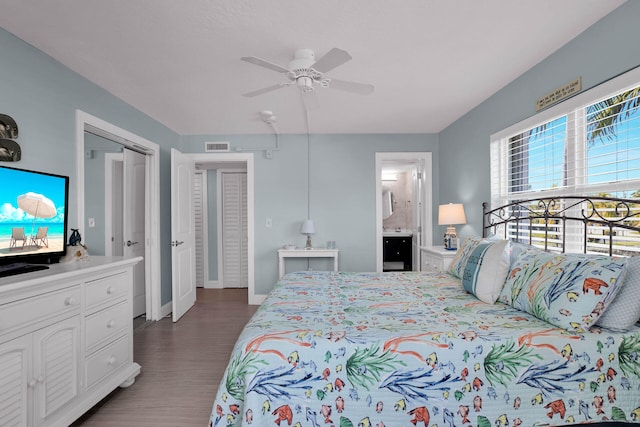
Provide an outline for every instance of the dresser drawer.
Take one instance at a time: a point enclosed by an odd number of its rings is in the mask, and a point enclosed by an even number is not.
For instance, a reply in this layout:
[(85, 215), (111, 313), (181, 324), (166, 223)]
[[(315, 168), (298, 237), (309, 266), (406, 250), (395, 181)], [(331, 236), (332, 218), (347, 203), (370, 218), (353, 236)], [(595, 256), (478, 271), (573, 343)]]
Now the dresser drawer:
[(67, 313), (79, 312), (81, 299), (81, 289), (79, 285), (48, 293), (17, 301), (8, 304), (0, 305), (0, 333), (4, 333), (14, 329), (23, 327), (40, 322), (49, 318)]
[(128, 356), (132, 351), (129, 346), (130, 339), (127, 335), (123, 337), (96, 352), (92, 356), (88, 357), (85, 366), (85, 376), (88, 389), (123, 366), (129, 363)]
[(127, 273), (121, 273), (95, 280), (86, 282), (86, 297), (87, 310), (90, 311), (103, 304), (126, 296), (130, 284), (128, 280)]
[(129, 306), (126, 301), (120, 303), (98, 312), (91, 315), (86, 318), (85, 340), (87, 352), (91, 352), (93, 347), (111, 339), (126, 329), (132, 321), (132, 317), (130, 313)]

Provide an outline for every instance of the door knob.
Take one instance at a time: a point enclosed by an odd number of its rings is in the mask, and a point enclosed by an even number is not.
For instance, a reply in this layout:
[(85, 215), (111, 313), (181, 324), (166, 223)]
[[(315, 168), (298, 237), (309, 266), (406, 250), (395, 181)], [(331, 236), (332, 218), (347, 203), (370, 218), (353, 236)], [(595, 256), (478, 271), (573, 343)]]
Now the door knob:
[(129, 239), (126, 243), (127, 246), (129, 247), (133, 245), (140, 243), (138, 242), (131, 242)]
[(171, 244), (172, 247), (176, 247), (184, 243), (184, 241), (172, 241)]

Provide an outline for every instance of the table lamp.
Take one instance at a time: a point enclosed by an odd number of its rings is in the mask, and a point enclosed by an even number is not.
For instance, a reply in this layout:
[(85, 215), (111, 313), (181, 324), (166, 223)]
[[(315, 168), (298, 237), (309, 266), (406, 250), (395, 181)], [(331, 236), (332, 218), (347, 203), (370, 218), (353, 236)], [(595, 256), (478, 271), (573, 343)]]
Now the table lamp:
[(448, 250), (457, 250), (457, 234), (454, 225), (457, 224), (466, 224), (466, 218), (463, 206), (462, 204), (458, 204), (448, 203), (450, 204), (441, 205), (439, 206), (438, 225), (448, 225), (444, 235), (444, 247)]
[(305, 248), (307, 250), (312, 250), (311, 235), (315, 234), (315, 226), (313, 220), (309, 219), (308, 219), (303, 222), (300, 233), (308, 236), (307, 237)]

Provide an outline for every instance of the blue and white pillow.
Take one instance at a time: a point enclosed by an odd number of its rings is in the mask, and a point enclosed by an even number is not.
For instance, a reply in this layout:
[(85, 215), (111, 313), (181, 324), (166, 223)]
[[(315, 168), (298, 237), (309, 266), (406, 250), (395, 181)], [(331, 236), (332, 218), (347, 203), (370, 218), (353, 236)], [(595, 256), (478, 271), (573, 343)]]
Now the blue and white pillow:
[(509, 254), (507, 249), (508, 240), (489, 240), (471, 237), (463, 242), (450, 266), (449, 271), (462, 280), (462, 285), (465, 290), (484, 302), (491, 304), (495, 303), (503, 286), (509, 266)]
[(491, 304), (495, 303), (503, 287), (508, 270), (509, 264), (509, 255), (506, 249), (508, 241), (504, 240), (502, 241), (490, 242), (486, 241), (478, 244), (471, 253), (464, 268), (462, 283), (464, 289), (475, 296), (482, 301)]

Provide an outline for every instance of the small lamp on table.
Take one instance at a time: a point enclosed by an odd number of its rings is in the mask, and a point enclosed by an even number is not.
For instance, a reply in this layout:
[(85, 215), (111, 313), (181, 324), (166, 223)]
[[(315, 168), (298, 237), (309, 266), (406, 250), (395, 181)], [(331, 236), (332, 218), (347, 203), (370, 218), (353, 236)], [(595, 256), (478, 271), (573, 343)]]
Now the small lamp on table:
[(439, 206), (438, 223), (440, 225), (448, 225), (444, 235), (444, 247), (448, 250), (457, 250), (457, 242), (458, 238), (454, 224), (466, 224), (466, 218), (463, 205), (461, 204), (456, 204), (450, 203)]
[(308, 219), (303, 222), (300, 233), (307, 236), (307, 238), (305, 248), (307, 250), (312, 250), (311, 235), (315, 234), (315, 226), (313, 220), (309, 219)]

